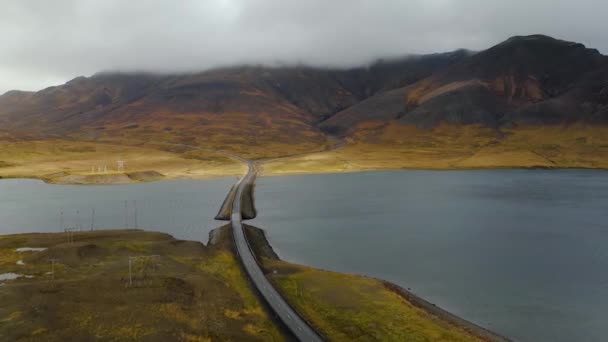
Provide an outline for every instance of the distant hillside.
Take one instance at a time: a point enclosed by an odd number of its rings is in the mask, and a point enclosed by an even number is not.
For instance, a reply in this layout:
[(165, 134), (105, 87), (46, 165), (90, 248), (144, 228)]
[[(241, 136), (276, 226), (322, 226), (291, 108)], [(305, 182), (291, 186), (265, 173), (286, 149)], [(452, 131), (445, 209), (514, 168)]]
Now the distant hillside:
[(413, 124), (419, 127), (430, 128), (442, 123), (457, 124), (479, 124), (490, 127), (500, 127), (520, 124), (551, 125), (577, 122), (608, 123), (608, 57), (602, 55), (596, 50), (586, 48), (581, 44), (568, 42), (541, 35), (521, 37), (514, 37), (487, 50), (475, 54), (408, 86), (377, 94), (335, 115), (321, 125), (328, 131), (345, 132), (358, 123), (371, 120), (395, 120), (405, 124)]
[(525, 127), (584, 125), (600, 126), (608, 123), (608, 57), (578, 44), (540, 35), (513, 37), (487, 50), (476, 53), (463, 50), (448, 53), (416, 56), (380, 61), (368, 66), (343, 70), (306, 67), (281, 67), (245, 66), (225, 68), (190, 74), (160, 75), (136, 73), (100, 73), (90, 77), (79, 77), (60, 86), (51, 87), (35, 93), (12, 91), (0, 96), (0, 130), (16, 139), (23, 137), (66, 136), (92, 139), (111, 137), (163, 140), (219, 147), (233, 152), (254, 151), (252, 156), (265, 157), (291, 154), (324, 149), (331, 145), (333, 135), (347, 137), (349, 141), (401, 143), (413, 128), (425, 134), (442, 134), (433, 131), (438, 127), (471, 125), (493, 130), (498, 138), (504, 135), (504, 130)]
[(180, 136), (194, 136), (203, 137), (226, 144), (239, 143), (257, 143), (261, 140), (294, 144), (305, 142), (320, 144), (326, 139), (316, 124), (344, 109), (348, 108), (373, 95), (394, 88), (409, 85), (459, 61), (467, 55), (465, 51), (451, 53), (409, 57), (387, 61), (379, 61), (371, 66), (344, 70), (319, 69), (308, 67), (275, 68), (256, 66), (233, 67), (192, 74), (168, 75), (101, 73), (88, 78), (80, 77), (59, 86), (51, 87), (35, 93), (12, 91), (0, 96), (0, 118), (3, 128), (16, 132), (27, 132), (31, 134), (71, 134), (85, 131), (100, 134), (105, 131), (129, 130), (136, 134), (158, 132)]

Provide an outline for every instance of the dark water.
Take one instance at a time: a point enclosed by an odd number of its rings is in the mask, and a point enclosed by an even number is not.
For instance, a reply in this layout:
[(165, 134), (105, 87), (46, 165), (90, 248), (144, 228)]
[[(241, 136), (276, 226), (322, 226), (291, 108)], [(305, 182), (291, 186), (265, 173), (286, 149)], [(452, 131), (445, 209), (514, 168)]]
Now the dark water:
[(230, 177), (210, 180), (177, 180), (125, 185), (95, 185), (91, 186), (71, 185), (49, 185), (37, 180), (19, 179), (0, 180), (0, 234), (27, 232), (61, 232), (61, 214), (63, 210), (63, 227), (80, 227), (84, 230), (90, 229), (93, 219), (92, 210), (95, 209), (94, 224), (96, 228), (134, 228), (137, 216), (137, 227), (171, 233), (177, 238), (207, 242), (209, 230), (224, 224), (213, 219), (235, 179)]
[(255, 224), (266, 229), (272, 244), (284, 259), (327, 269), (372, 275), (395, 282), (454, 313), (519, 341), (608, 341), (608, 172), (583, 170), (490, 170), (486, 171), (400, 171), (259, 178), (255, 194), (260, 215)]
[[(525, 341), (607, 341), (608, 329), (608, 172), (575, 170), (554, 171), (532, 170), (494, 170), (486, 171), (402, 171), (259, 178), (256, 195), (260, 217), (253, 222), (267, 230), (272, 244), (284, 259), (328, 269), (372, 275), (393, 281), (453, 312), (515, 339)], [(179, 238), (206, 242), (209, 230), (223, 224), (212, 220), (235, 178), (198, 181), (183, 180), (114, 186), (74, 186), (50, 185), (34, 180), (0, 180), (0, 234), (39, 231), (60, 231), (62, 210), (64, 226), (91, 227), (91, 209), (95, 209), (95, 228), (134, 227), (136, 205), (138, 227), (168, 232)]]

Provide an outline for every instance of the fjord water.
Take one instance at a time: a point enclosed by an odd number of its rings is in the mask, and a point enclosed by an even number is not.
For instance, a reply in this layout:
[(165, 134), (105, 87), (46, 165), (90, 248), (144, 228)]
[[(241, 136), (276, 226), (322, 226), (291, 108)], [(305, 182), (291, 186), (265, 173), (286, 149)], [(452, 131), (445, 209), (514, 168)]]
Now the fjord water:
[(280, 256), (287, 260), (336, 271), (360, 273), (392, 281), (450, 311), (518, 341), (605, 341), (608, 334), (606, 315), (608, 311), (608, 172), (587, 170), (469, 170), (465, 171), (398, 171), (268, 177), (257, 179), (256, 203), (259, 215), (254, 224), (267, 230), (269, 240)]
[[(608, 311), (608, 172), (585, 170), (481, 170), (477, 171), (397, 171), (270, 177), (258, 178), (256, 189), (256, 203), (259, 216), (253, 223), (267, 231), (271, 243), (283, 259), (332, 270), (364, 274), (390, 280), (459, 315), (519, 341), (604, 341), (608, 333), (605, 316)], [(91, 228), (91, 211), (95, 208), (95, 228), (134, 227), (135, 219), (133, 201), (136, 201), (138, 227), (167, 232), (178, 238), (207, 242), (209, 230), (224, 224), (213, 220), (235, 177), (208, 180), (181, 180), (123, 185), (97, 185), (93, 186), (51, 185), (35, 180), (14, 179), (0, 180), (0, 234), (60, 230), (60, 212), (64, 211), (63, 226)]]
[[(93, 221), (96, 228), (132, 228), (136, 225), (140, 228), (167, 232), (180, 239), (195, 240), (207, 243), (209, 231), (223, 224), (213, 219), (231, 186), (236, 181), (234, 177), (204, 180), (173, 180), (123, 185), (50, 185), (38, 180), (24, 179), (10, 179), (0, 180), (0, 234), (31, 232), (61, 232), (61, 212), (63, 212), (63, 227), (80, 227), (84, 230), (89, 230)], [(95, 209), (94, 218), (91, 212)]]

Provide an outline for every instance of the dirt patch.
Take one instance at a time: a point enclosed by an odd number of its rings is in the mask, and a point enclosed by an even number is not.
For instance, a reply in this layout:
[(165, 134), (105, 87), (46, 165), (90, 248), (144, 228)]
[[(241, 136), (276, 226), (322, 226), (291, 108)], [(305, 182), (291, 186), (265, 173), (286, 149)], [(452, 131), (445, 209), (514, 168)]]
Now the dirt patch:
[(120, 173), (115, 174), (104, 174), (82, 175), (69, 175), (58, 178), (52, 178), (49, 180), (53, 183), (62, 184), (122, 184), (131, 183), (132, 179), (128, 175)]
[(164, 175), (156, 171), (152, 170), (148, 170), (146, 171), (141, 171), (129, 172), (126, 174), (129, 178), (133, 180), (142, 182), (145, 181), (150, 181), (157, 180), (165, 177), (164, 176)]

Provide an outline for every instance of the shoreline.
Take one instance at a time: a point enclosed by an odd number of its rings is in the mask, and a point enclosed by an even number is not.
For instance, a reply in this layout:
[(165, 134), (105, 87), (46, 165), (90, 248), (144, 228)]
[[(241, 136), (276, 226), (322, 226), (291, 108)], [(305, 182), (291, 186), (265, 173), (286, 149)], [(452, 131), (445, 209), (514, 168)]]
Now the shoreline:
[(444, 172), (459, 171), (476, 171), (485, 170), (489, 171), (494, 170), (545, 170), (549, 171), (566, 170), (590, 170), (608, 172), (608, 168), (578, 167), (557, 167), (535, 166), (530, 167), (526, 166), (506, 166), (504, 167), (471, 167), (435, 168), (410, 167), (396, 168), (371, 168), (359, 169), (337, 170), (327, 170), (309, 171), (303, 172), (299, 171), (273, 172), (264, 172), (262, 167), (261, 177), (277, 177), (299, 175), (310, 175), (333, 174), (360, 173), (366, 172), (389, 171), (440, 171)]
[(450, 324), (457, 326), (474, 335), (484, 340), (502, 342), (512, 342), (509, 338), (501, 335), (471, 321), (452, 313), (433, 303), (421, 297), (399, 285), (382, 279), (371, 277), (383, 283), (388, 289), (394, 292), (412, 304)]
[[(136, 179), (130, 178), (130, 181), (126, 182), (65, 182), (57, 181), (53, 178), (38, 176), (26, 176), (0, 175), (0, 180), (17, 180), (19, 179), (40, 181), (46, 184), (53, 185), (81, 185), (85, 186), (96, 185), (102, 186), (107, 185), (117, 186), (118, 185), (127, 185), (147, 183), (162, 181), (185, 180), (201, 180), (216, 179), (232, 177), (238, 177), (242, 174), (233, 173), (235, 174), (226, 173), (226, 174), (191, 176), (184, 176), (170, 177), (164, 176), (152, 179)], [(123, 175), (129, 177), (125, 174), (110, 174), (107, 176), (118, 175)], [(76, 175), (79, 176), (88, 176), (86, 175)]]
[[(340, 274), (348, 274), (375, 280), (383, 284), (389, 290), (393, 292), (411, 304), (436, 317), (441, 321), (464, 330), (472, 335), (486, 341), (507, 342), (513, 341), (476, 323), (454, 314), (406, 289), (402, 286), (386, 280), (379, 278), (362, 274), (332, 271), (297, 262), (295, 263), (282, 259), (270, 243), (265, 230), (245, 223), (247, 230), (248, 239), (255, 246), (252, 246), (259, 263), (262, 258), (267, 258), (272, 259), (290, 264), (298, 265), (318, 270)], [(260, 266), (265, 269), (263, 262)]]
[[(377, 281), (387, 288), (389, 291), (393, 292), (414, 306), (419, 308), (443, 322), (464, 330), (470, 334), (485, 341), (507, 342), (512, 340), (483, 327), (475, 323), (453, 314), (430, 302), (399, 285), (382, 279), (365, 275), (345, 272), (328, 271), (323, 269), (300, 263), (294, 263), (281, 259), (267, 239), (265, 230), (250, 225), (246, 225), (247, 235), (253, 234), (251, 241), (253, 250), (257, 258), (259, 264), (262, 257), (272, 259), (286, 263), (327, 272), (339, 274), (348, 274)], [(116, 228), (114, 229), (103, 229), (92, 231), (84, 231), (83, 234), (124, 234), (125, 232), (166, 235), (177, 241), (188, 241), (176, 239), (172, 234), (156, 230), (138, 229), (124, 229)], [(222, 239), (226, 237), (227, 229), (225, 225), (212, 229), (209, 233), (206, 241), (195, 241), (200, 243), (206, 248), (219, 244)], [(37, 235), (41, 236), (62, 234), (61, 232), (57, 233), (41, 232), (28, 232), (24, 233), (2, 234), (0, 237), (9, 236), (28, 236)], [(265, 268), (262, 262), (262, 268)]]
[[(582, 167), (578, 166), (574, 167), (561, 166), (555, 167), (537, 166), (473, 167), (433, 168), (412, 167), (392, 168), (368, 168), (341, 170), (320, 170), (301, 172), (303, 171), (265, 172), (262, 165), (261, 172), (258, 177), (275, 177), (290, 176), (309, 175), (338, 174), (355, 173), (389, 171), (436, 171), (449, 172), (453, 171), (508, 170), (545, 170), (549, 171), (566, 170), (583, 170), (608, 172), (608, 168), (594, 167)], [(38, 180), (51, 185), (126, 185), (169, 180), (201, 180), (216, 179), (230, 177), (239, 177), (243, 174), (231, 173), (206, 175), (188, 176), (177, 176), (175, 177), (162, 175), (152, 179), (137, 179), (131, 178), (125, 173), (120, 174), (109, 174), (106, 176), (124, 176), (130, 179), (130, 181), (124, 182), (62, 182), (56, 179), (42, 176), (0, 175), (0, 180), (11, 179), (25, 179)], [(72, 175), (77, 177), (96, 176), (100, 175)], [(134, 171), (129, 173), (147, 172), (149, 171)], [(71, 176), (67, 173), (66, 176)]]

